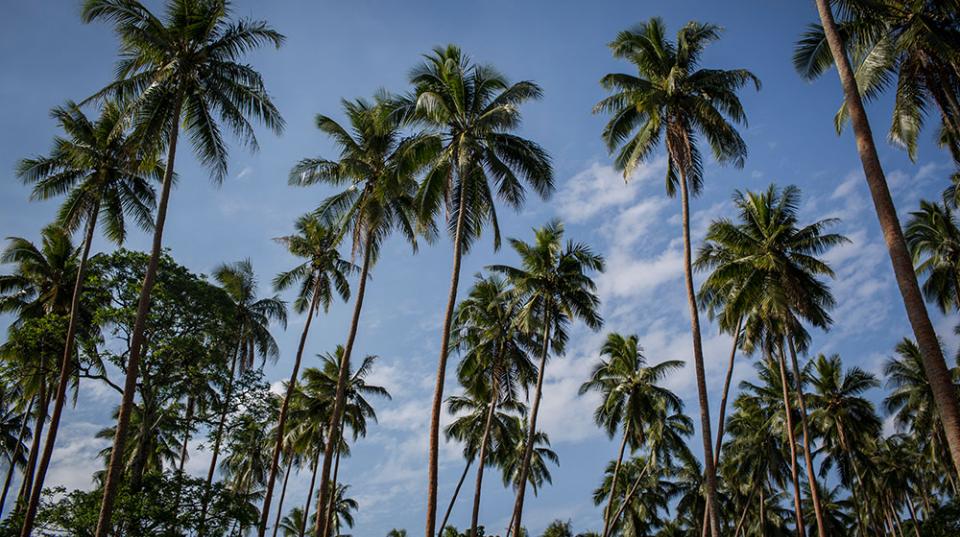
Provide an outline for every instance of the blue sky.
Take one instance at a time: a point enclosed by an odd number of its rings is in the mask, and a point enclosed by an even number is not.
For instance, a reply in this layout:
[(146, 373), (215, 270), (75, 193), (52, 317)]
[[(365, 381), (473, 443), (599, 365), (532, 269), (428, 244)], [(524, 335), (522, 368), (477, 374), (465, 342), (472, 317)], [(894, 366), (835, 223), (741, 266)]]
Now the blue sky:
[[(294, 260), (270, 239), (290, 232), (296, 216), (314, 208), (329, 192), (322, 188), (296, 189), (286, 185), (288, 169), (302, 157), (335, 154), (312, 124), (316, 112), (341, 118), (339, 99), (371, 95), (380, 88), (405, 92), (407, 72), (434, 46), (455, 42), (479, 62), (491, 63), (513, 80), (532, 79), (544, 88), (544, 99), (525, 106), (522, 134), (542, 144), (554, 158), (558, 191), (547, 203), (533, 200), (518, 214), (501, 211), (503, 234), (527, 239), (532, 228), (556, 217), (566, 221), (569, 237), (589, 243), (607, 258), (608, 271), (598, 279), (606, 327), (597, 335), (577, 327), (567, 355), (549, 363), (541, 421), (561, 459), (552, 484), (527, 502), (525, 523), (536, 535), (552, 518), (572, 519), (577, 531), (599, 526), (591, 496), (606, 462), (615, 456), (615, 445), (591, 423), (595, 399), (575, 395), (597, 358), (600, 342), (608, 330), (638, 334), (650, 360), (690, 359), (689, 325), (681, 277), (679, 203), (663, 194), (663, 157), (654, 158), (626, 184), (614, 170), (598, 135), (605, 119), (591, 114), (591, 106), (604, 95), (597, 82), (607, 72), (630, 70), (605, 48), (616, 32), (652, 16), (663, 16), (671, 32), (690, 19), (720, 24), (726, 33), (704, 56), (705, 66), (750, 69), (764, 82), (761, 92), (742, 92), (750, 124), (742, 131), (751, 151), (743, 170), (707, 165), (704, 193), (692, 203), (695, 241), (712, 218), (730, 214), (733, 189), (763, 189), (770, 183), (798, 185), (804, 193), (803, 219), (837, 216), (852, 243), (827, 254), (837, 273), (835, 327), (829, 334), (814, 333), (813, 352), (841, 353), (845, 363), (876, 371), (908, 328), (849, 131), (838, 138), (831, 123), (841, 98), (834, 71), (815, 83), (801, 81), (790, 64), (795, 39), (817, 15), (812, 2), (662, 2), (488, 1), (458, 3), (366, 1), (348, 2), (236, 2), (235, 14), (267, 19), (289, 39), (280, 51), (266, 50), (251, 57), (286, 120), (288, 129), (280, 138), (261, 130), (259, 154), (232, 147), (229, 179), (218, 189), (184, 146), (176, 161), (180, 182), (172, 197), (164, 242), (178, 261), (196, 272), (208, 272), (219, 263), (250, 257), (264, 285)], [(389, 388), (395, 400), (378, 404), (379, 420), (340, 471), (361, 507), (354, 535), (384, 535), (391, 527), (406, 527), (413, 535), (422, 530), (428, 412), (451, 261), (449, 241), (443, 240), (413, 256), (400, 239), (388, 242), (370, 284), (355, 352), (380, 356), (374, 379)], [(38, 238), (40, 228), (52, 219), (56, 203), (31, 203), (12, 171), (18, 158), (46, 152), (57, 127), (47, 114), (51, 107), (87, 96), (111, 80), (117, 40), (105, 24), (81, 25), (78, 1), (14, 2), (0, 21), (0, 208), (0, 234)], [(948, 181), (949, 160), (925, 131), (916, 164), (885, 141), (890, 104), (885, 99), (870, 106), (883, 162), (902, 216), (921, 199), (936, 197)], [(67, 411), (50, 480), (72, 487), (89, 487), (96, 453), (104, 443), (91, 437), (107, 422), (116, 397), (87, 383), (77, 408)], [(343, 342), (351, 306), (338, 303), (312, 327), (305, 366), (316, 364), (312, 356)], [(730, 341), (705, 321), (704, 344), (714, 417)], [(511, 496), (495, 478), (486, 480), (481, 521), (494, 528), (505, 527)], [(474, 274), (489, 264), (515, 261), (509, 249), (494, 252), (488, 235), (464, 260), (462, 295)], [(270, 382), (287, 377), (303, 318), (294, 316), (285, 332), (276, 331), (283, 357), (266, 372)], [(441, 511), (464, 465), (452, 442), (441, 451)], [(688, 415), (697, 413), (691, 366), (671, 377), (667, 383), (686, 399)], [(288, 505), (301, 505), (306, 492), (306, 476), (291, 481)], [(461, 499), (450, 520), (459, 527), (469, 524), (469, 502)], [(952, 321), (935, 316), (935, 324), (954, 352)], [(187, 469), (198, 474), (206, 470), (207, 454), (195, 451)], [(126, 246), (146, 250), (149, 237), (136, 233)], [(738, 363), (737, 380), (748, 377), (752, 371), (746, 358)], [(457, 389), (450, 377), (446, 394)]]

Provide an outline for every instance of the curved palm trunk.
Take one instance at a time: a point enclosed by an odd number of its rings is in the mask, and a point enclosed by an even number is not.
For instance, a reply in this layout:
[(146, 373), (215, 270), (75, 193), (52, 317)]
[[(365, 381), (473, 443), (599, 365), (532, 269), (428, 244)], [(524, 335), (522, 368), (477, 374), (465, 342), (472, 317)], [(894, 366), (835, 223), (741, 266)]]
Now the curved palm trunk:
[(442, 534), (443, 530), (446, 526), (448, 520), (466, 477), (472, 464), (473, 460), (468, 460), (463, 471), (446, 510), (438, 530), (438, 537)]
[(628, 426), (625, 426), (622, 440), (619, 449), (617, 460), (615, 466), (611, 484), (610, 495), (607, 506), (604, 513), (604, 527), (602, 537), (609, 537), (611, 522), (610, 517), (622, 462), (629, 435)]
[(276, 537), (280, 524), (282, 513), (289, 477), (292, 470), (292, 458), (291, 462), (287, 464), (284, 474), (284, 477), (279, 500), (277, 508), (277, 512), (273, 529), (272, 537)]
[(543, 343), (540, 360), (535, 391), (528, 428), (527, 440), (520, 469), (519, 478), (517, 484), (517, 492), (512, 521), (513, 536), (520, 536), (524, 500), (530, 464), (534, 447), (537, 420), (542, 393), (543, 382), (545, 377), (546, 362), (549, 352), (551, 330), (550, 332), (550, 304), (546, 304), (544, 310), (544, 320)]
[(46, 363), (44, 359), (40, 365), (41, 378), (37, 396), (41, 404), (37, 409), (36, 423), (29, 453), (15, 507), (14, 513), (20, 512), (32, 495), (32, 485), (40, 446), (40, 442), (48, 413), (49, 403), (45, 375), (46, 371)]
[[(336, 492), (338, 484), (338, 477), (341, 455), (341, 450), (338, 448), (336, 452), (335, 460), (332, 478), (332, 489), (335, 493), (330, 495), (330, 499), (325, 511), (326, 515), (326, 523), (327, 530), (334, 527), (336, 511)], [(339, 523), (336, 527), (337, 533), (339, 535)]]
[(801, 494), (797, 464), (796, 441), (794, 433), (793, 412), (789, 392), (784, 353), (781, 345), (780, 352), (777, 353), (781, 384), (785, 413), (788, 440), (790, 448), (791, 477), (794, 490), (794, 507), (796, 522), (796, 531), (798, 537), (805, 537), (806, 534), (801, 505)]
[(898, 286), (903, 299), (906, 312), (922, 355), (924, 370), (931, 387), (948, 442), (955, 473), (960, 471), (960, 404), (952, 378), (947, 368), (941, 348), (924, 303), (912, 262), (878, 156), (871, 129), (844, 46), (831, 11), (829, 0), (815, 0), (828, 43), (833, 56), (844, 91), (846, 104), (851, 120), (866, 180), (870, 190), (893, 267)]
[(210, 463), (205, 484), (201, 508), (201, 513), (197, 533), (197, 537), (203, 537), (205, 529), (206, 516), (209, 503), (210, 488), (211, 488), (216, 468), (226, 421), (227, 415), (229, 411), (237, 365), (240, 358), (240, 349), (243, 345), (242, 338), (238, 336), (238, 346), (234, 353), (231, 363), (230, 373), (224, 395), (224, 407), (221, 413), (216, 434)]
[(283, 401), (282, 401), (278, 418), (276, 440), (274, 447), (269, 475), (266, 485), (264, 498), (261, 510), (261, 518), (258, 528), (258, 537), (264, 537), (268, 522), (273, 490), (279, 466), (279, 458), (284, 446), (284, 438), (287, 415), (289, 404), (296, 387), (307, 335), (319, 301), (320, 289), (314, 289), (304, 326), (300, 339), (294, 365)]
[(921, 537), (920, 530), (919, 532), (920, 523), (917, 517), (916, 508), (913, 501), (910, 496), (908, 491), (905, 496), (908, 509), (911, 519), (913, 528), (915, 533), (915, 537)]
[(757, 490), (756, 488), (753, 488), (744, 505), (744, 508), (740, 517), (739, 517), (735, 527), (734, 534), (733, 532), (734, 537), (739, 537), (742, 531), (744, 523), (746, 519), (753, 497)]
[[(492, 389), (491, 394), (491, 399), (485, 422), (484, 430), (478, 455), (478, 465), (473, 506), (471, 520), (471, 529), (470, 536), (477, 536), (477, 531), (481, 498), (483, 475), (485, 466), (490, 434), (494, 416), (498, 403), (499, 396), (496, 378), (491, 378)], [(443, 528), (441, 524), (441, 533)]]
[(440, 415), (442, 408), (444, 383), (453, 313), (455, 307), (459, 281), (462, 251), (461, 237), (464, 221), (466, 197), (466, 188), (461, 188), (454, 238), (453, 264), (451, 278), (451, 282), (441, 335), (441, 343), (432, 406), (429, 439), (427, 508), (425, 530), (425, 537), (433, 537), (436, 531), (436, 513), (438, 489), (438, 460)]
[(87, 224), (81, 256), (71, 300), (70, 313), (62, 360), (59, 365), (60, 371), (55, 399), (48, 432), (40, 458), (24, 520), (21, 529), (21, 537), (28, 537), (31, 533), (46, 475), (55, 445), (60, 421), (66, 398), (67, 387), (72, 369), (71, 365), (78, 318), (79, 301), (87, 263), (95, 230), (100, 202), (96, 202), (91, 209)]
[[(339, 365), (338, 377), (333, 410), (330, 417), (327, 439), (341, 438), (340, 431), (344, 418), (346, 387), (349, 375), (351, 357), (358, 329), (359, 320), (361, 314), (372, 255), (372, 236), (369, 232), (365, 238), (363, 263), (361, 269), (357, 290), (357, 294), (347, 339)], [(339, 440), (336, 446), (334, 442), (327, 442), (324, 451), (323, 466), (320, 476), (320, 482), (318, 502), (318, 514), (325, 512), (321, 507), (327, 505), (330, 491), (329, 482), (331, 466), (334, 456), (334, 449), (339, 449)], [(326, 523), (326, 519), (318, 516), (315, 531), (319, 537), (327, 537), (330, 528)]]
[(23, 444), (23, 439), (26, 434), (28, 418), (38, 397), (34, 396), (31, 399), (21, 421), (21, 426), (18, 433), (17, 442), (10, 458), (11, 462), (6, 475), (3, 487), (2, 493), (0, 493), (0, 516), (3, 512), (3, 508), (6, 503), (7, 496), (12, 483), (12, 479), (16, 468), (15, 462), (20, 455), (21, 448)]
[(801, 371), (799, 367), (795, 345), (792, 337), (788, 336), (787, 341), (790, 352), (793, 371), (795, 376), (794, 380), (796, 393), (800, 407), (800, 417), (803, 441), (802, 445), (808, 481), (811, 492), (811, 498), (817, 523), (818, 535), (822, 537), (827, 537), (827, 535), (817, 481), (814, 471), (812, 455), (810, 444), (810, 435), (808, 425), (805, 398), (802, 387)]
[(123, 455), (137, 384), (145, 328), (150, 306), (150, 299), (162, 250), (162, 238), (172, 184), (182, 100), (178, 99), (171, 117), (171, 129), (167, 161), (163, 179), (154, 232), (150, 259), (147, 266), (139, 298), (127, 365), (122, 399), (118, 415), (114, 440), (104, 485), (103, 497), (96, 530), (95, 537), (106, 537), (112, 526), (111, 521), (114, 503), (122, 476)]
[(312, 475), (308, 492), (303, 511), (303, 517), (300, 524), (299, 533), (300, 537), (304, 537), (306, 530), (306, 526), (309, 515), (310, 506), (312, 502), (313, 492), (315, 487), (317, 475), (319, 468), (319, 462), (320, 450), (316, 449), (312, 464)]
[(694, 360), (699, 403), (704, 451), (706, 510), (710, 515), (712, 537), (719, 537), (720, 533), (719, 518), (717, 510), (717, 484), (712, 443), (711, 424), (709, 413), (709, 403), (705, 377), (704, 363), (698, 310), (692, 275), (689, 203), (689, 196), (685, 169), (681, 173), (680, 187), (681, 193), (683, 246), (684, 252), (684, 277), (690, 313)]

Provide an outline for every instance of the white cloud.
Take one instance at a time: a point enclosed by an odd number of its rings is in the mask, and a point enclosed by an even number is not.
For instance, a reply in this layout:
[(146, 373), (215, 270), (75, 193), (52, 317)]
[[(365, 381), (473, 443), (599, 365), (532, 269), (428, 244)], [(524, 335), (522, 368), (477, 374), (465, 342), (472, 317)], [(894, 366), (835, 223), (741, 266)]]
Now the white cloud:
[(645, 182), (656, 175), (664, 172), (667, 160), (661, 156), (647, 163), (642, 164), (626, 182), (622, 173), (614, 170), (612, 166), (599, 164), (595, 162), (587, 169), (567, 180), (558, 191), (555, 198), (558, 211), (563, 218), (572, 222), (582, 222), (606, 210), (616, 208), (631, 203)]

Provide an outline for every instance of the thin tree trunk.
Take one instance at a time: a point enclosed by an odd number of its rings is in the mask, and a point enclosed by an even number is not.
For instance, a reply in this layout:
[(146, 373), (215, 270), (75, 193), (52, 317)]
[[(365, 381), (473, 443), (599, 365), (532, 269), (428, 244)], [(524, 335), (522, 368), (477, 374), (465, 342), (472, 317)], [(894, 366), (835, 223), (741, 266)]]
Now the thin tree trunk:
[[(372, 256), (372, 233), (368, 232), (365, 238), (364, 247), (364, 257), (359, 278), (355, 303), (347, 339), (340, 361), (333, 410), (331, 414), (326, 439), (341, 438), (338, 429), (342, 424), (345, 407), (346, 386), (350, 370), (350, 361), (358, 329)], [(334, 442), (327, 442), (325, 446), (322, 470), (320, 474), (320, 481), (318, 503), (318, 513), (323, 513), (319, 506), (326, 506), (328, 500), (330, 472), (335, 448)], [(329, 529), (326, 525), (325, 518), (318, 517), (315, 530), (318, 537), (327, 537)]]
[(910, 497), (909, 493), (906, 493), (905, 496), (908, 509), (911, 519), (914, 531), (916, 537), (921, 537), (919, 529), (920, 524), (917, 517), (916, 508), (913, 501)]
[(40, 405), (37, 409), (37, 414), (34, 429), (34, 434), (26, 465), (23, 472), (22, 481), (15, 506), (14, 513), (18, 513), (25, 507), (25, 503), (32, 495), (32, 487), (40, 444), (49, 406), (49, 395), (46, 389), (46, 361), (42, 359), (40, 366), (40, 383), (38, 394)]
[(491, 383), (492, 388), (491, 393), (491, 399), (485, 422), (484, 430), (481, 441), (478, 457), (478, 464), (473, 505), (471, 520), (471, 537), (477, 535), (478, 522), (481, 499), (482, 485), (483, 476), (490, 433), (499, 398), (497, 380), (492, 374)]
[(303, 517), (301, 521), (301, 525), (299, 529), (300, 533), (300, 537), (304, 537), (310, 508), (313, 498), (313, 492), (315, 487), (317, 474), (319, 469), (319, 462), (320, 450), (316, 449), (313, 461), (312, 462), (312, 475), (307, 497), (303, 511)]
[(240, 358), (240, 350), (243, 345), (242, 337), (238, 334), (238, 346), (234, 353), (231, 363), (231, 367), (229, 376), (224, 394), (224, 406), (220, 416), (216, 434), (202, 499), (201, 512), (197, 533), (198, 537), (203, 537), (205, 529), (206, 516), (209, 502), (210, 489), (212, 485), (217, 463), (226, 422), (227, 415), (229, 411), (235, 379), (236, 369)]
[(834, 19), (829, 0), (815, 0), (828, 43), (836, 64), (845, 95), (846, 104), (851, 120), (866, 180), (869, 186), (907, 314), (922, 355), (924, 370), (931, 387), (948, 442), (955, 473), (960, 471), (960, 407), (952, 377), (947, 367), (935, 332), (924, 303), (912, 262), (878, 156), (869, 123), (845, 49)]
[(624, 428), (623, 438), (620, 445), (612, 479), (610, 495), (604, 514), (604, 522), (603, 537), (608, 537), (610, 530), (610, 517), (622, 462), (629, 436), (628, 424)]
[(140, 294), (128, 358), (122, 399), (118, 415), (114, 440), (104, 485), (103, 497), (96, 530), (95, 537), (107, 537), (112, 526), (111, 522), (114, 502), (122, 477), (123, 455), (137, 384), (145, 328), (150, 307), (150, 299), (162, 250), (162, 239), (173, 176), (182, 100), (178, 99), (171, 118), (171, 129), (167, 161), (163, 179), (155, 224), (151, 253)]
[[(329, 500), (327, 505), (323, 506), (325, 515), (324, 528), (324, 532), (328, 533), (332, 525), (335, 512), (335, 505), (341, 454), (340, 444), (342, 443), (342, 433), (345, 419), (345, 415), (340, 424), (340, 434), (337, 443), (332, 479), (332, 494), (329, 495)], [(318, 513), (320, 513), (319, 509), (321, 505), (318, 505)], [(317, 525), (319, 526), (319, 516)]]
[(766, 523), (765, 502), (766, 498), (765, 495), (765, 491), (761, 485), (759, 503), (760, 510), (759, 514), (760, 534), (762, 537), (766, 537)]
[(813, 467), (813, 461), (810, 446), (810, 436), (807, 419), (807, 413), (804, 393), (803, 393), (801, 373), (799, 366), (794, 342), (792, 336), (788, 335), (787, 340), (795, 377), (794, 382), (800, 408), (800, 417), (803, 440), (803, 450), (808, 481), (817, 524), (818, 533), (819, 537), (827, 537), (827, 533), (824, 520), (820, 498), (819, 489)]
[(460, 478), (446, 510), (438, 531), (438, 537), (442, 534), (443, 530), (446, 526), (448, 520), (465, 479), (472, 464), (473, 460), (468, 460), (463, 472)]
[(611, 526), (614, 526), (619, 519), (628, 504), (639, 488), (643, 478), (646, 474), (648, 470), (648, 465), (644, 465), (644, 466), (631, 488), (628, 492), (613, 518), (611, 520)]
[(261, 518), (258, 528), (258, 537), (264, 537), (268, 521), (274, 485), (279, 466), (279, 458), (284, 446), (284, 438), (286, 421), (289, 404), (296, 387), (303, 354), (309, 329), (319, 301), (320, 292), (319, 288), (315, 288), (300, 339), (294, 365), (280, 409), (278, 418), (276, 439), (273, 452), (270, 471), (266, 485), (264, 498), (261, 510)]
[(893, 521), (899, 537), (904, 537), (901, 524), (900, 518), (895, 506), (889, 496), (886, 497), (887, 504)]
[(178, 472), (182, 474), (184, 471), (186, 461), (188, 457), (188, 443), (190, 439), (190, 429), (193, 419), (195, 402), (193, 396), (188, 396), (185, 420), (186, 424), (186, 428), (183, 439), (179, 459)]
[(743, 511), (736, 524), (734, 532), (734, 537), (738, 537), (741, 532), (749, 510), (750, 504), (757, 489), (755, 487), (751, 492), (745, 503)]
[(47, 435), (36, 473), (26, 513), (21, 529), (21, 537), (28, 537), (32, 531), (34, 519), (37, 511), (46, 475), (55, 445), (60, 421), (66, 398), (67, 387), (72, 369), (73, 350), (78, 318), (79, 303), (86, 267), (99, 213), (99, 201), (96, 201), (91, 209), (88, 221), (71, 301), (70, 313), (62, 360), (59, 365), (60, 370), (54, 406)]
[(551, 320), (550, 311), (551, 306), (548, 302), (545, 306), (544, 320), (543, 341), (536, 386), (533, 400), (528, 428), (527, 440), (520, 469), (513, 519), (513, 535), (519, 537), (522, 523), (522, 514), (530, 462), (534, 448), (537, 421), (545, 374), (546, 362), (549, 352), (551, 330), (550, 325)]
[(805, 537), (806, 533), (803, 518), (801, 504), (801, 494), (797, 464), (796, 441), (794, 435), (794, 427), (792, 413), (792, 404), (790, 399), (784, 354), (781, 342), (779, 352), (777, 354), (786, 419), (788, 439), (790, 446), (791, 477), (794, 489), (794, 507), (797, 526), (796, 530), (798, 537)]
[(285, 470), (281, 493), (278, 504), (276, 517), (272, 535), (276, 537), (279, 527), (282, 515), (283, 506), (288, 483), (289, 477), (292, 472), (292, 456), (291, 459), (288, 463)]
[(16, 468), (16, 461), (20, 455), (21, 448), (23, 445), (23, 440), (26, 434), (27, 424), (37, 398), (36, 396), (31, 398), (25, 413), (21, 419), (21, 425), (18, 433), (17, 442), (10, 458), (11, 463), (6, 475), (3, 487), (2, 493), (0, 493), (0, 515), (2, 515), (3, 510)]
[(708, 395), (706, 384), (700, 327), (698, 310), (692, 275), (692, 262), (690, 230), (689, 199), (686, 170), (681, 170), (680, 188), (681, 192), (683, 245), (684, 253), (684, 274), (687, 297), (690, 311), (691, 332), (693, 344), (693, 351), (701, 421), (705, 472), (704, 486), (706, 498), (705, 507), (710, 516), (712, 537), (720, 537), (719, 515), (717, 508), (717, 483), (712, 442), (711, 425)]
[(462, 253), (461, 235), (465, 216), (466, 188), (461, 188), (453, 245), (453, 263), (449, 295), (442, 328), (441, 339), (434, 393), (431, 410), (431, 417), (429, 438), (428, 467), (428, 486), (425, 531), (425, 537), (433, 537), (436, 531), (436, 513), (438, 489), (438, 459), (440, 416), (442, 408), (445, 374), (449, 349), (449, 343), (453, 312), (456, 304)]

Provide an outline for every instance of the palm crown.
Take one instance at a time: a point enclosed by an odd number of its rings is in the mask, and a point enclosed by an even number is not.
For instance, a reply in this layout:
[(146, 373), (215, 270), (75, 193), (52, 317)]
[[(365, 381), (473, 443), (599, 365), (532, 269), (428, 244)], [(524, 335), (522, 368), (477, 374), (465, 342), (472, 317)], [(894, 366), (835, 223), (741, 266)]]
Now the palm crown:
[(299, 313), (306, 311), (313, 299), (326, 310), (332, 302), (335, 292), (345, 301), (349, 299), (350, 293), (348, 275), (356, 270), (356, 266), (341, 258), (338, 248), (339, 237), (336, 231), (315, 215), (306, 215), (299, 218), (296, 223), (296, 234), (274, 239), (286, 247), (292, 255), (306, 260), (288, 271), (278, 274), (274, 280), (274, 287), (278, 290), (283, 290), (299, 283), (299, 288), (293, 309)]

